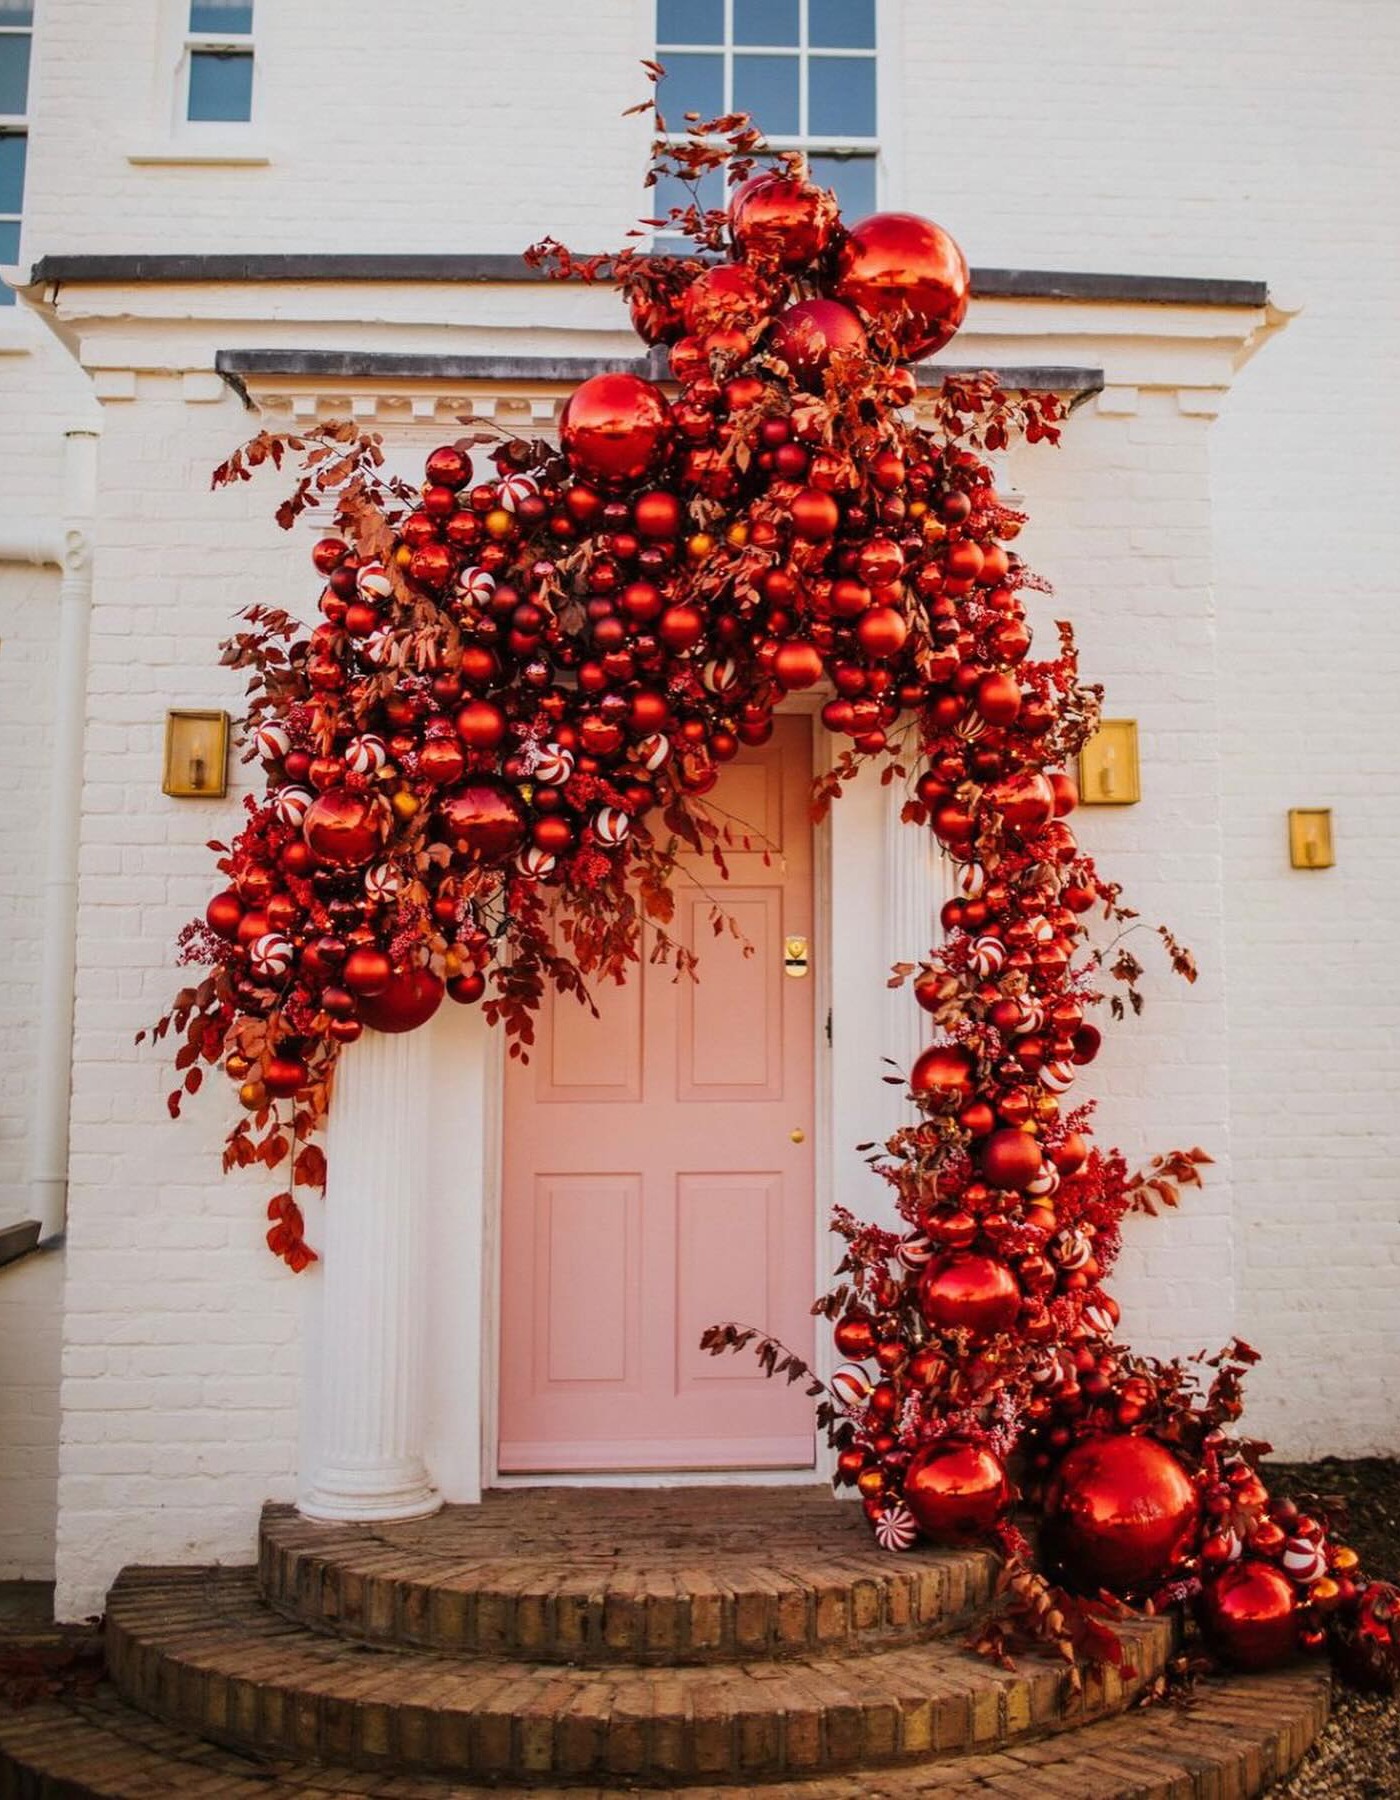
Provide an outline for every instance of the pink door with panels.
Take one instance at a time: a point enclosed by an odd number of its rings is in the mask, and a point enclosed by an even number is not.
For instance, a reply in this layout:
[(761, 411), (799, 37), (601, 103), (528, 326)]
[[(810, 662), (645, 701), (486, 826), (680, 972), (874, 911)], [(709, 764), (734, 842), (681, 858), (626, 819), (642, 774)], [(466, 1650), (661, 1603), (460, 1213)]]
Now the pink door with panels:
[[(546, 1001), (529, 1065), (510, 1062), (505, 1101), (499, 1469), (504, 1473), (810, 1467), (815, 1453), (811, 1405), (800, 1384), (767, 1381), (749, 1355), (711, 1357), (698, 1348), (705, 1326), (730, 1319), (769, 1331), (805, 1357), (811, 1352), (814, 1236), (813, 1153), (814, 982), (804, 963), (812, 933), (811, 722), (798, 717), (779, 719), (771, 742), (728, 765), (710, 801), (755, 848), (728, 852), (729, 881), (698, 857), (677, 877), (674, 934), (699, 952), (699, 981), (675, 980), (671, 967), (642, 963), (625, 986), (598, 992), (599, 1021), (567, 996)], [(732, 936), (714, 937), (709, 917), (715, 899), (736, 919), (751, 955)]]

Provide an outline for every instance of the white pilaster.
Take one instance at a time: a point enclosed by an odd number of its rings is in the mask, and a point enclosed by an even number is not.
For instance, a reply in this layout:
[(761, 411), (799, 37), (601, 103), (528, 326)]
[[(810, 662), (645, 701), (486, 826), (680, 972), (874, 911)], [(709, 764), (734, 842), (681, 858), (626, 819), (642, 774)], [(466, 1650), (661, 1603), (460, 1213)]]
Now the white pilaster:
[[(895, 782), (884, 790), (884, 908), (885, 960), (888, 965), (922, 962), (943, 934), (937, 913), (952, 891), (950, 865), (929, 828), (901, 821), (900, 812), (907, 796), (903, 783)], [(901, 987), (885, 989), (884, 1054), (906, 1075), (929, 1038), (928, 1017), (913, 999), (912, 984), (908, 979)], [(886, 1089), (895, 1099), (895, 1122), (904, 1122), (909, 1114), (902, 1089)]]
[(329, 1171), (322, 1242), (323, 1288), (319, 1343), (320, 1369), (309, 1390), (316, 1406), (311, 1464), (303, 1473), (300, 1510), (310, 1518), (367, 1521), (424, 1516), (441, 1506), (423, 1460), (425, 1426), (424, 1349), (428, 1309), (427, 1203), (431, 1060), (427, 1030), (390, 1035), (370, 1031), (341, 1055), (326, 1140)]

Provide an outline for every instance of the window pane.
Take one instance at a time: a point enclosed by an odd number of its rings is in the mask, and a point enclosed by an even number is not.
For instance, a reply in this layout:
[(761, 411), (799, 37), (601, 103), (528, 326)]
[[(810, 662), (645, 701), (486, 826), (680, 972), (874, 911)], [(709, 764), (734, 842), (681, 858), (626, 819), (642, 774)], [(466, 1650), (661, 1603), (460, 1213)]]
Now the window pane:
[[(18, 262), (20, 225), (18, 221), (0, 221), (0, 266), (14, 265)], [(0, 284), (0, 305), (13, 305), (17, 299), (14, 291), (7, 286)]]
[(808, 63), (808, 131), (811, 136), (844, 138), (876, 136), (876, 64), (873, 58), (829, 58), (811, 57)]
[(799, 133), (799, 60), (798, 56), (736, 55), (734, 59), (734, 109), (751, 115), (756, 126), (770, 137), (793, 135)]
[(252, 0), (191, 0), (189, 26), (190, 32), (230, 35), (246, 35), (252, 32), (253, 12)]
[(253, 59), (251, 53), (221, 54), (213, 52), (193, 52), (190, 59), (189, 98), (188, 118), (193, 121), (248, 121), (251, 117)]
[(724, 37), (723, 0), (658, 0), (657, 15), (657, 43), (663, 45), (669, 43), (704, 44), (722, 44)]
[(0, 134), (0, 214), (18, 214), (22, 209), (27, 140), (23, 134)]
[(874, 156), (839, 157), (818, 153), (810, 156), (809, 163), (812, 178), (818, 185), (834, 192), (844, 218), (849, 224), (858, 221), (876, 210), (876, 162)]
[(734, 42), (738, 45), (795, 46), (799, 43), (799, 15), (798, 0), (734, 0)]
[(684, 114), (693, 111), (703, 120), (715, 118), (724, 113), (723, 84), (723, 57), (717, 54), (675, 54), (664, 57), (666, 75), (657, 87), (658, 104), (669, 129), (680, 132), (685, 129)]
[(835, 48), (874, 48), (876, 43), (875, 30), (875, 0), (809, 0), (809, 44), (816, 47)]
[(0, 114), (23, 115), (26, 111), (31, 39), (25, 34), (0, 35)]
[(33, 22), (33, 6), (30, 0), (0, 0), (0, 27), (31, 27)]
[[(695, 197), (692, 186), (671, 175), (662, 175), (654, 188), (647, 190), (646, 215), (665, 221), (672, 206), (687, 207)], [(705, 172), (696, 186), (698, 193), (698, 203), (704, 210), (724, 206), (726, 193), (723, 170), (716, 169)]]

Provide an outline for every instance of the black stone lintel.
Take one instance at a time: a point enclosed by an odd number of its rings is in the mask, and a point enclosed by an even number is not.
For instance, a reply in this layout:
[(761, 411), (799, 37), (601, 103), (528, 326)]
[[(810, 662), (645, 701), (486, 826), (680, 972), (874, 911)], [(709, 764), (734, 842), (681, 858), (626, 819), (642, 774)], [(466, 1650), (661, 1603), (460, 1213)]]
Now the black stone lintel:
[[(530, 268), (516, 255), (486, 254), (172, 254), (96, 254), (43, 256), (33, 267), (29, 282), (53, 284), (340, 282), (518, 283), (548, 280), (547, 271)], [(1268, 301), (1267, 283), (1254, 280), (1013, 269), (972, 269), (972, 292), (978, 297), (1257, 308)]]
[(0, 1228), (0, 1268), (17, 1261), (37, 1247), (41, 1228), (40, 1221), (26, 1220)]

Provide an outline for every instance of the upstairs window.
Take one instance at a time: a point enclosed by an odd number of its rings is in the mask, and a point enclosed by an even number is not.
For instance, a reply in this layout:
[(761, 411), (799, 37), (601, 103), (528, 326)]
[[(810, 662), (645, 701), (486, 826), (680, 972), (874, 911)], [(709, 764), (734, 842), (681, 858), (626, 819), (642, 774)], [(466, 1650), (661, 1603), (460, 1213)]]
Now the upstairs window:
[[(736, 110), (749, 113), (774, 149), (803, 150), (815, 182), (834, 191), (844, 216), (853, 221), (875, 211), (878, 138), (875, 0), (657, 0), (657, 59), (667, 69), (656, 96), (670, 136), (684, 138), (687, 111), (706, 119)], [(690, 200), (690, 192), (678, 181), (667, 177), (658, 184), (651, 207), (659, 215)], [(723, 206), (727, 194), (721, 171), (715, 171), (700, 183), (700, 202), (707, 207)]]
[(252, 119), (254, 70), (253, 23), (253, 0), (190, 0), (186, 44), (187, 83), (186, 119), (194, 123), (245, 123)]
[[(33, 17), (32, 0), (0, 0), (0, 267), (8, 269), (18, 265), (27, 150), (27, 108)], [(0, 305), (13, 305), (17, 297), (12, 289), (0, 284)]]

